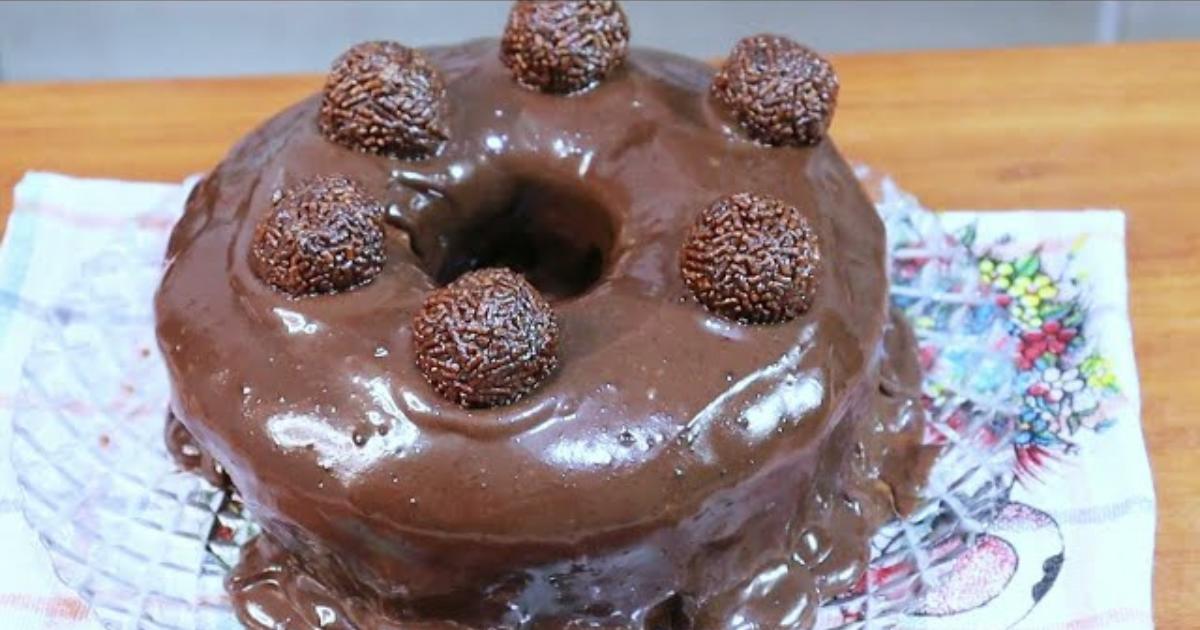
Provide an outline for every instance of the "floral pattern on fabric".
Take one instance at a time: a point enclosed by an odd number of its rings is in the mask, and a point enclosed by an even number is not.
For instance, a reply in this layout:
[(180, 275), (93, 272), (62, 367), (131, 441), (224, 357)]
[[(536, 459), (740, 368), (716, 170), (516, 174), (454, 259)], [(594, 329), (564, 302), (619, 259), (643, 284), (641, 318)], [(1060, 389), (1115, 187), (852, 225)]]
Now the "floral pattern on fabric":
[[(942, 286), (944, 291), (966, 295), (963, 305), (941, 300), (931, 312), (925, 303), (898, 293), (892, 303), (909, 316), (922, 342), (920, 350), (923, 367), (955, 373), (950, 380), (967, 383), (976, 391), (995, 392), (1016, 391), (1020, 393), (1015, 431), (1009, 433), (1020, 468), (1015, 472), (1035, 474), (1044, 460), (1077, 451), (1079, 431), (1102, 432), (1114, 422), (1103, 403), (1120, 392), (1109, 361), (1095, 352), (1087, 334), (1088, 305), (1084, 288), (1086, 280), (1072, 264), (1074, 252), (1084, 243), (1078, 242), (1065, 253), (1049, 254), (1040, 247), (1020, 255), (1011, 254), (1012, 244), (1006, 237), (991, 243), (977, 243), (974, 225), (945, 236), (948, 245), (970, 258), (966, 262), (978, 270), (978, 285)], [(1012, 365), (996, 365), (964, 347), (945, 347), (938, 343), (939, 332), (964, 327), (982, 334), (994, 326), (1004, 332), (990, 343), (1008, 348)], [(926, 265), (947, 263), (932, 257), (912, 257), (898, 261), (892, 277), (893, 285), (903, 288), (921, 276)], [(930, 243), (917, 240), (895, 244), (899, 250), (929, 251)]]
[[(919, 358), (925, 373), (924, 402), (931, 415), (945, 420), (927, 433), (930, 443), (949, 444), (956, 440), (946, 432), (979, 432), (981, 444), (1011, 454), (1001, 459), (1003, 492), (990, 527), (978, 537), (965, 536), (942, 542), (934, 556), (956, 558), (942, 581), (925, 592), (901, 625), (929, 628), (958, 627), (984, 619), (1007, 628), (1025, 618), (1054, 586), (1065, 558), (1063, 533), (1053, 516), (1014, 497), (1013, 486), (1033, 487), (1055, 471), (1051, 464), (1083, 453), (1083, 437), (1112, 428), (1122, 398), (1112, 362), (1098, 351), (1090, 324), (1091, 280), (1075, 258), (1088, 241), (1085, 233), (1068, 243), (1032, 242), (1007, 232), (981, 240), (977, 221), (947, 232), (935, 213), (910, 211), (917, 202), (886, 180), (881, 183), (880, 211), (887, 225), (892, 261), (892, 304), (909, 318), (918, 340)], [(913, 559), (907, 558), (896, 564), (874, 561), (856, 592), (868, 592)], [(871, 617), (862, 606), (843, 606), (841, 619), (832, 625), (861, 623)], [(999, 412), (981, 429), (972, 429), (971, 416), (977, 403)]]
[(977, 264), (982, 282), (990, 291), (998, 307), (1006, 309), (1009, 330), (1017, 340), (1017, 381), (1024, 393), (1021, 412), (1013, 442), (1018, 451), (1026, 451), (1020, 462), (1037, 461), (1038, 457), (1028, 457), (1036, 450), (1039, 457), (1053, 448), (1071, 452), (1076, 448), (1075, 436), (1080, 430), (1103, 431), (1113, 423), (1099, 403), (1120, 392), (1108, 360), (1090, 350), (1083, 329), (1089, 312), (1079, 287), (1081, 278), (1065, 274), (1074, 273), (1069, 254), (1061, 266), (1064, 274), (1054, 278), (1043, 270), (1048, 267), (1040, 250), (1017, 259), (1008, 260), (985, 253), (979, 256)]
[[(860, 170), (886, 224), (890, 257), (891, 303), (912, 323), (924, 376), (921, 400), (929, 414), (926, 441), (948, 448), (941, 459), (962, 459), (987, 474), (975, 480), (931, 477), (930, 492), (944, 497), (945, 488), (957, 488), (954, 499), (924, 516), (928, 531), (893, 521), (873, 540), (871, 564), (857, 586), (825, 607), (818, 627), (1013, 628), (1031, 614), (1054, 587), (1067, 560), (1068, 541), (1044, 490), (1069, 477), (1090, 451), (1105, 450), (1097, 442), (1129, 409), (1112, 361), (1099, 348), (1111, 348), (1109, 321), (1098, 317), (1093, 310), (1099, 279), (1088, 277), (1089, 257), (1096, 255), (1086, 228), (1070, 232), (1044, 230), (1034, 239), (1014, 222), (999, 230), (983, 213), (963, 223), (928, 211), (888, 179)], [(976, 521), (973, 531), (941, 538), (929, 552), (903, 553), (903, 538), (935, 531), (939, 519)], [(909, 585), (917, 599), (897, 614), (888, 603), (903, 601), (901, 577), (921, 572), (922, 567), (941, 566), (932, 580)], [(1110, 294), (1101, 308), (1113, 307)]]

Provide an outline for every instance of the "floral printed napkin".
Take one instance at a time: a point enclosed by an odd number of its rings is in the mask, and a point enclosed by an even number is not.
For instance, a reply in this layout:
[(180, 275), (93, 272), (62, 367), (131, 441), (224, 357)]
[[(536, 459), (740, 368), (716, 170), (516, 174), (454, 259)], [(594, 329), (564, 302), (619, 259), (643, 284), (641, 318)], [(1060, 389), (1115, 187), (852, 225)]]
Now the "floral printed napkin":
[(976, 549), (957, 560), (963, 567), (925, 603), (931, 614), (929, 628), (1002, 627), (1015, 623), (1019, 628), (1152, 628), (1151, 595), (1155, 509), (1153, 485), (1140, 422), (1140, 401), (1128, 307), (1124, 214), (1110, 211), (1010, 212), (944, 215), (944, 223), (968, 240), (983, 281), (993, 287), (996, 307), (1008, 321), (1014, 353), (1014, 365), (984, 372), (979, 377), (1016, 383), (1022, 393), (1018, 429), (1012, 438), (1016, 464), (1008, 504)]
[[(903, 628), (1152, 628), (1151, 590), (1155, 520), (1155, 496), (1140, 423), (1140, 402), (1128, 308), (1124, 214), (1118, 211), (1061, 211), (950, 212), (938, 214), (939, 228), (899, 229), (889, 220), (894, 305), (907, 312), (919, 339), (924, 369), (939, 370), (948, 382), (969, 382), (969, 389), (1013, 410), (1015, 430), (1004, 433), (1012, 449), (1006, 499), (988, 533), (962, 545), (947, 580), (922, 598)], [(904, 296), (909, 280), (921, 277), (926, 265), (969, 265), (978, 275), (978, 287), (943, 286), (944, 297), (934, 310)], [(1002, 331), (985, 339), (989, 347), (947, 347), (940, 339), (944, 330), (975, 331)], [(878, 184), (878, 203), (886, 218), (891, 206), (916, 203), (886, 179)], [(970, 307), (946, 306), (959, 291)], [(954, 261), (938, 260), (938, 251), (954, 251)]]

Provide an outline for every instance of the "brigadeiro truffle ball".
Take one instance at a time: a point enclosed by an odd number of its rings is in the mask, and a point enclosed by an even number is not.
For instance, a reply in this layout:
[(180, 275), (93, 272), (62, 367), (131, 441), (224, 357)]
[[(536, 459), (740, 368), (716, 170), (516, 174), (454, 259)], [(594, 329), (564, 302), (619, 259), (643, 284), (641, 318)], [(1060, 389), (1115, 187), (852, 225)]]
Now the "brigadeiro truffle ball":
[(340, 175), (311, 177), (274, 196), (270, 210), (256, 226), (251, 248), (251, 265), (257, 275), (276, 289), (293, 297), (333, 293), (369, 283), (380, 273), (386, 259), (384, 247), (383, 210), (355, 181)]
[(394, 42), (378, 41), (358, 44), (347, 51), (335, 61), (327, 78), (319, 117), (322, 133), (333, 142), (357, 150), (403, 159), (419, 159), (434, 154), (448, 137), (446, 91), (440, 72), (419, 52)]
[(467, 273), (448, 285), (431, 292), (413, 319), (413, 341), (417, 366), (439, 395), (464, 407), (477, 408), (500, 406), (514, 402), (537, 387), (556, 367), (559, 329), (555, 313), (534, 287), (521, 276), (506, 268), (488, 268)]
[(806, 312), (812, 303), (817, 286), (817, 269), (820, 259), (817, 237), (806, 219), (797, 208), (773, 197), (751, 193), (737, 193), (720, 199), (704, 210), (688, 233), (681, 252), (681, 271), (685, 284), (699, 302), (712, 311), (729, 319), (746, 324), (771, 324), (790, 320)]
[(564, 94), (585, 90), (595, 85), (622, 63), (626, 55), (629, 37), (629, 29), (625, 14), (617, 2), (611, 0), (553, 1), (533, 1), (521, 0), (513, 5), (501, 43), (501, 59), (521, 84), (544, 92)]
[(839, 87), (838, 78), (831, 64), (812, 50), (785, 37), (770, 35), (756, 35), (739, 41), (713, 80), (711, 88), (714, 95), (733, 115), (750, 138), (769, 145), (813, 145), (823, 138), (831, 122), (836, 105)]

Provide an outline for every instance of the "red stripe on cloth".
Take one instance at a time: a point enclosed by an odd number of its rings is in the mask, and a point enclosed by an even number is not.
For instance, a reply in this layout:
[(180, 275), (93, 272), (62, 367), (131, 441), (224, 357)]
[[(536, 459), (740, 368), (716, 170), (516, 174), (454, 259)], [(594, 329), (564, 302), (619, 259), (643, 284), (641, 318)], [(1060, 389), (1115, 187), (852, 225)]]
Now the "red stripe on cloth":
[(69, 596), (41, 596), (18, 593), (0, 593), (0, 608), (18, 609), (35, 613), (48, 619), (60, 621), (83, 621), (88, 615), (89, 608), (79, 597)]
[(167, 231), (174, 225), (175, 219), (161, 212), (144, 213), (130, 217), (115, 217), (96, 214), (84, 214), (65, 206), (34, 200), (19, 211), (40, 217), (47, 217), (79, 227), (88, 228), (115, 228), (133, 225), (140, 229), (151, 231)]

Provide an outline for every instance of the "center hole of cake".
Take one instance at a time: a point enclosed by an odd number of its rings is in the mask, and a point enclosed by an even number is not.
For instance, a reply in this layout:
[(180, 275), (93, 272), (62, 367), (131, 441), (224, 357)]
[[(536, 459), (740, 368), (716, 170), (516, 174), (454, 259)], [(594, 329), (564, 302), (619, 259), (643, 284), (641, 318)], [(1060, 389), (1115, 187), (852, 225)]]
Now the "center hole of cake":
[(468, 271), (490, 267), (507, 267), (521, 274), (550, 301), (561, 300), (584, 294), (600, 280), (611, 261), (618, 228), (614, 218), (597, 199), (576, 185), (526, 179), (507, 183), (482, 203), (483, 207), (463, 213), (469, 217), (439, 229), (437, 236), (415, 244), (426, 271), (440, 285), (448, 284)]

